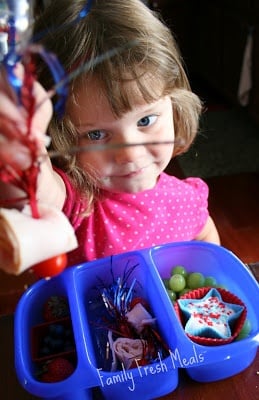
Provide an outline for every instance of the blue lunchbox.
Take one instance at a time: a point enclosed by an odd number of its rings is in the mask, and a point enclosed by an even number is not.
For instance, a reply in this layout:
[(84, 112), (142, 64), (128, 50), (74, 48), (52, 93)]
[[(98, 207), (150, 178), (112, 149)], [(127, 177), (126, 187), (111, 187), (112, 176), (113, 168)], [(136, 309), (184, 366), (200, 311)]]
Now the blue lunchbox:
[[(16, 372), (21, 385), (30, 393), (43, 399), (68, 400), (93, 400), (93, 389), (98, 387), (104, 399), (114, 400), (123, 398), (124, 400), (139, 399), (145, 400), (157, 398), (175, 390), (178, 385), (178, 369), (184, 367), (192, 379), (202, 382), (217, 381), (239, 373), (250, 365), (256, 356), (259, 340), (259, 311), (257, 305), (259, 287), (257, 282), (242, 262), (231, 252), (221, 246), (200, 242), (181, 242), (121, 254), (74, 266), (66, 270), (61, 274), (48, 280), (42, 279), (29, 288), (19, 301), (15, 315), (15, 360)], [(110, 371), (101, 365), (97, 349), (96, 332), (92, 324), (94, 316), (92, 307), (95, 297), (96, 287), (101, 284), (109, 286), (113, 279), (124, 274), (126, 268), (134, 267), (129, 277), (129, 285), (136, 281), (135, 295), (145, 299), (151, 308), (159, 333), (169, 349), (169, 353), (166, 357), (146, 366), (139, 365), (134, 368)], [(203, 346), (195, 343), (187, 337), (166, 291), (163, 279), (168, 278), (173, 265), (184, 265), (188, 272), (196, 271), (213, 276), (243, 301), (247, 309), (247, 317), (251, 323), (252, 328), (249, 336), (242, 340), (219, 346)], [(41, 382), (37, 377), (38, 364), (42, 361), (40, 357), (35, 357), (35, 344), (40, 335), (47, 329), (42, 316), (42, 307), (50, 296), (65, 296), (68, 300), (70, 314), (69, 321), (73, 334), (74, 348), (64, 355), (73, 360), (75, 367), (74, 372), (66, 379), (53, 383)], [(67, 327), (68, 319), (61, 322)]]

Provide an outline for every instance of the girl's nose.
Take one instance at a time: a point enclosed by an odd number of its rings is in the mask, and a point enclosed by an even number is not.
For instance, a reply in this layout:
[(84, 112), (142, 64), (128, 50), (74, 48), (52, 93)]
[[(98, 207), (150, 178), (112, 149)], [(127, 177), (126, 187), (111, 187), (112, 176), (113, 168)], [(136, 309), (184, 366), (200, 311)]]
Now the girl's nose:
[(118, 148), (114, 150), (114, 155), (115, 161), (119, 164), (124, 164), (136, 161), (143, 157), (146, 149), (145, 150), (145, 146), (143, 143), (123, 142), (124, 143), (120, 143)]

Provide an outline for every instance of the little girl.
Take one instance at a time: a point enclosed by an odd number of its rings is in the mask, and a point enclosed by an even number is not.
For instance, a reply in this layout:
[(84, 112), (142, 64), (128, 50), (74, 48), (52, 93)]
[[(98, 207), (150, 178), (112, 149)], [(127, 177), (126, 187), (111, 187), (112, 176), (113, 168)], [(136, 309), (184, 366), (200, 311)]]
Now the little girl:
[[(186, 151), (196, 136), (201, 108), (200, 100), (191, 90), (183, 68), (179, 51), (170, 31), (140, 0), (98, 0), (91, 2), (90, 12), (82, 13), (86, 4), (85, 0), (57, 0), (50, 3), (35, 22), (34, 35), (46, 49), (56, 54), (71, 80), (65, 112), (61, 118), (54, 113), (49, 124), (50, 114), (49, 101), (42, 102), (43, 88), (36, 85), (35, 94), (38, 103), (43, 103), (34, 115), (33, 126), (37, 136), (48, 128), (53, 152), (52, 165), (48, 160), (42, 161), (37, 190), (38, 201), (62, 210), (74, 228), (79, 247), (69, 253), (69, 265), (110, 255), (175, 241), (200, 240), (219, 243), (218, 233), (207, 209), (208, 191), (207, 185), (199, 178), (178, 179), (163, 172), (173, 157)], [(38, 59), (37, 64), (38, 80), (46, 90), (50, 90), (54, 84), (45, 64)], [(25, 124), (24, 114), (12, 103), (13, 112), (9, 118), (16, 122), (18, 128)], [(5, 113), (3, 106), (11, 100), (2, 94), (0, 98), (1, 113)]]

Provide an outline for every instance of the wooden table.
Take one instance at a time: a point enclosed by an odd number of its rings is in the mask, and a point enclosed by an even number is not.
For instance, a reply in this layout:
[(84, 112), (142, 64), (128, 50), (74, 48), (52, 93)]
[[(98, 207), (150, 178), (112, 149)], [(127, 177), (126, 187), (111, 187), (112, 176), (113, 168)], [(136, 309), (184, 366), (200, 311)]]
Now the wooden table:
[[(199, 383), (192, 380), (188, 377), (184, 371), (180, 372), (178, 388), (170, 394), (159, 399), (162, 400), (220, 400), (224, 398), (231, 400), (254, 400), (259, 398), (259, 351), (252, 365), (242, 372), (230, 378), (221, 381), (209, 383)], [(9, 315), (0, 317), (0, 400), (36, 400), (36, 397), (23, 390), (16, 378), (14, 367), (13, 324), (13, 316)], [(100, 396), (94, 395), (95, 400), (100, 399)]]

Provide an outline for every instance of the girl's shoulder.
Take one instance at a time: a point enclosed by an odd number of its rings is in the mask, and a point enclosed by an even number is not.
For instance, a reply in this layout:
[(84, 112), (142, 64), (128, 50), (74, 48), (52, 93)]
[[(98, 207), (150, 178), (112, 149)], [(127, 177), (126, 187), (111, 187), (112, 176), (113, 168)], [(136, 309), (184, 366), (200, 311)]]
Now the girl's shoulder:
[(162, 173), (158, 182), (157, 187), (159, 189), (168, 190), (169, 188), (173, 190), (174, 191), (180, 190), (180, 191), (184, 190), (186, 192), (193, 192), (208, 193), (208, 186), (206, 182), (202, 179), (198, 177), (187, 177), (182, 179), (165, 173)]

